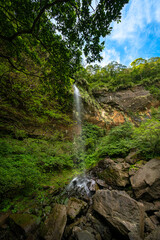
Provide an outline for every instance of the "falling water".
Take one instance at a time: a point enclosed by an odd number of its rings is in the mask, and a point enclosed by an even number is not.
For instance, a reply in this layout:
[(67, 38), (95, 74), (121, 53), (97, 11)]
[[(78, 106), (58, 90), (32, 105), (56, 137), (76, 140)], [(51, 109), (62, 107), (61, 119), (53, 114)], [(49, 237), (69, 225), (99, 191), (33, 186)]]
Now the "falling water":
[(79, 90), (76, 86), (75, 84), (73, 85), (74, 91), (74, 105), (75, 107), (74, 112), (75, 118), (77, 122), (77, 124), (80, 129), (80, 135), (81, 133), (81, 96)]
[(85, 166), (83, 157), (84, 153), (84, 147), (82, 139), (82, 110), (81, 106), (82, 106), (81, 100), (81, 96), (79, 90), (74, 83), (73, 87), (74, 91), (74, 118), (76, 121), (76, 128), (74, 142), (73, 141), (74, 150), (76, 158), (76, 164), (80, 164), (81, 168), (83, 171), (82, 175), (75, 177), (70, 183), (67, 187), (67, 190), (71, 195), (73, 192), (77, 194), (85, 195), (89, 196), (90, 193), (89, 186), (91, 184), (91, 180), (88, 179), (85, 174)]

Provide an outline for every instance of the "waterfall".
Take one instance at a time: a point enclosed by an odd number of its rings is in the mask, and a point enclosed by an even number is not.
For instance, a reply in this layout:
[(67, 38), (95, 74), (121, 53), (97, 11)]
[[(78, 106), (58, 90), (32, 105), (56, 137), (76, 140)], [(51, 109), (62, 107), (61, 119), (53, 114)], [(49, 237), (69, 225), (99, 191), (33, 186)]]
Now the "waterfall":
[(85, 195), (89, 196), (90, 195), (90, 191), (89, 186), (91, 186), (93, 184), (93, 180), (88, 179), (88, 176), (87, 178), (85, 172), (84, 153), (84, 145), (82, 139), (82, 107), (81, 96), (79, 90), (75, 84), (73, 85), (74, 95), (74, 108), (73, 112), (74, 118), (76, 122), (75, 131), (74, 135), (75, 133), (73, 144), (74, 152), (76, 157), (75, 164), (79, 166), (80, 164), (80, 169), (82, 170), (82, 174), (74, 178), (67, 187), (66, 189), (69, 195), (73, 195), (71, 194), (78, 196), (79, 194), (81, 195)]
[(80, 166), (79, 167), (84, 170), (83, 171), (83, 173), (85, 169), (84, 158), (83, 160), (84, 152), (84, 144), (82, 138), (82, 106), (81, 95), (79, 90), (75, 84), (73, 85), (74, 93), (74, 108), (73, 112), (74, 118), (76, 124), (75, 125), (74, 136), (74, 140), (73, 144), (75, 156), (75, 164)]
[(78, 128), (79, 126), (80, 133), (81, 135), (81, 96), (79, 90), (76, 86), (75, 84), (73, 85), (74, 91), (74, 116), (77, 122)]

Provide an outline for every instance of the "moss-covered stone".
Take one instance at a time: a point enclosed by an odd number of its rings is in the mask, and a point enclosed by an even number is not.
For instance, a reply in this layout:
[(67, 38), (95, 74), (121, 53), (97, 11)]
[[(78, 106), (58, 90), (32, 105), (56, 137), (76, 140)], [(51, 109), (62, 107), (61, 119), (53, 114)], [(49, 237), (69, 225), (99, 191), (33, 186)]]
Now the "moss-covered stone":
[(74, 219), (78, 214), (80, 214), (81, 211), (84, 210), (85, 207), (86, 209), (87, 203), (79, 199), (75, 198), (70, 198), (68, 204), (67, 209), (67, 213), (70, 219)]
[(12, 230), (17, 234), (21, 234), (26, 236), (27, 235), (36, 229), (40, 222), (40, 218), (34, 215), (30, 214), (19, 214), (15, 213), (17, 214), (11, 214), (9, 218), (9, 223)]
[(64, 205), (56, 204), (55, 204), (54, 208), (53, 208), (51, 213), (44, 223), (41, 228), (41, 230), (40, 234), (43, 239), (48, 240), (61, 240), (62, 234), (63, 236), (64, 229), (66, 225), (67, 219), (66, 208)]

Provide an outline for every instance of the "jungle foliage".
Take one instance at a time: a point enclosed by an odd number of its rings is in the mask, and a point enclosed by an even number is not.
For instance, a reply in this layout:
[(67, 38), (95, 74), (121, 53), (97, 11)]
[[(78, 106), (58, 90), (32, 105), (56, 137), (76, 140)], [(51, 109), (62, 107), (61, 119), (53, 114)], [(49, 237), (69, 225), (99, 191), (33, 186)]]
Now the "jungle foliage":
[(126, 66), (114, 61), (110, 63), (104, 67), (97, 65), (89, 65), (77, 73), (76, 74), (76, 78), (81, 82), (83, 78), (88, 82), (88, 86), (89, 90), (93, 93), (99, 89), (105, 89), (113, 92), (119, 90), (125, 89), (136, 86), (141, 85), (145, 86), (156, 98), (160, 99), (160, 57), (154, 57), (147, 60), (140, 58), (136, 59), (131, 63), (131, 67), (126, 67)]
[(0, 4), (0, 46), (0, 57), (4, 66), (8, 64), (12, 68), (19, 72), (23, 72), (27, 76), (34, 76), (45, 82), (49, 79), (49, 80), (54, 87), (54, 92), (61, 97), (62, 91), (69, 89), (72, 83), (70, 78), (80, 65), (82, 52), (83, 50), (88, 62), (97, 60), (101, 60), (100, 52), (101, 52), (105, 44), (100, 42), (100, 36), (104, 37), (111, 32), (112, 29), (110, 25), (113, 20), (119, 22), (121, 18), (121, 10), (128, 0), (121, 0), (107, 1), (99, 0), (94, 7), (94, 0), (85, 1), (87, 0), (38, 0), (34, 1), (30, 0), (2, 0)]
[(64, 141), (53, 138), (49, 140), (43, 139), (25, 138), (22, 140), (15, 139), (10, 136), (0, 137), (0, 187), (0, 196), (4, 198), (6, 197), (13, 196), (18, 193), (22, 194), (27, 191), (30, 192), (34, 189), (38, 188), (51, 177), (50, 174), (52, 171), (52, 175), (57, 171), (61, 171), (64, 169), (69, 169), (73, 168), (72, 143), (68, 141)]
[[(144, 119), (138, 127), (134, 126), (131, 122), (127, 122), (119, 126), (113, 128), (106, 133), (105, 136), (99, 138), (95, 137), (92, 137), (92, 145), (94, 141), (94, 145), (92, 147), (92, 151), (86, 149), (86, 155), (84, 156), (84, 160), (87, 168), (92, 166), (96, 164), (100, 160), (106, 158), (104, 157), (109, 157), (114, 158), (121, 157), (125, 158), (131, 150), (136, 149), (140, 159), (142, 158), (146, 159), (150, 159), (154, 157), (158, 157), (160, 152), (160, 124), (159, 120), (160, 112), (160, 108), (156, 109), (153, 109), (151, 119)], [(85, 141), (87, 144), (89, 137), (87, 140), (87, 134)]]

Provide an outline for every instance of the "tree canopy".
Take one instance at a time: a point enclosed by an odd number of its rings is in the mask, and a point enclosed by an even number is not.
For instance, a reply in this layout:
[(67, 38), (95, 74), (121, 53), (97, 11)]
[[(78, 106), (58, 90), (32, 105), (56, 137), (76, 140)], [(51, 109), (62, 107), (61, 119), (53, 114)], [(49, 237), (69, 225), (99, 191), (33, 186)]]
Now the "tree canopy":
[(43, 66), (50, 65), (50, 73), (54, 74), (54, 78), (56, 79), (64, 78), (71, 75), (75, 71), (81, 60), (81, 55), (83, 50), (88, 62), (90, 62), (101, 59), (100, 53), (104, 46), (104, 42), (100, 43), (100, 36), (104, 37), (111, 32), (112, 28), (110, 25), (113, 20), (119, 22), (121, 18), (121, 10), (123, 7), (129, 0), (114, 0), (110, 1), (102, 0), (97, 1), (91, 0), (13, 0), (1, 0), (0, 7), (0, 19), (1, 23), (0, 30), (0, 58), (9, 63), (10, 65), (18, 70), (22, 70), (25, 66), (26, 62), (30, 62), (31, 65), (43, 62)]

